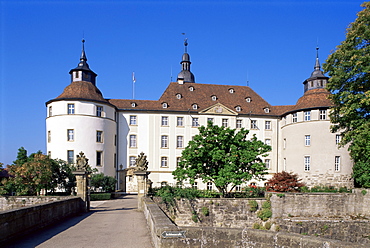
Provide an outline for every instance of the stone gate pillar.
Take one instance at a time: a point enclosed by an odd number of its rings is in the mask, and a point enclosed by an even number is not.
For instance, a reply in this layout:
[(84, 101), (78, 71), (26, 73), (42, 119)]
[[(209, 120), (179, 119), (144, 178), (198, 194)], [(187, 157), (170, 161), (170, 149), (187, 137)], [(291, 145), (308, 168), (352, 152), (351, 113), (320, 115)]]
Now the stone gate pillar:
[(143, 210), (142, 198), (147, 195), (148, 191), (148, 175), (151, 173), (147, 171), (148, 167), (148, 162), (146, 159), (146, 155), (142, 152), (141, 152), (136, 159), (136, 167), (134, 173), (137, 179), (137, 183), (138, 201), (138, 210)]
[(81, 197), (83, 206), (82, 207), (86, 212), (90, 211), (90, 182), (91, 174), (88, 170), (87, 172), (88, 164), (88, 160), (85, 156), (83, 152), (81, 151), (79, 155), (77, 155), (76, 165), (77, 165), (76, 171), (73, 172), (74, 176), (75, 174), (76, 180), (77, 196)]

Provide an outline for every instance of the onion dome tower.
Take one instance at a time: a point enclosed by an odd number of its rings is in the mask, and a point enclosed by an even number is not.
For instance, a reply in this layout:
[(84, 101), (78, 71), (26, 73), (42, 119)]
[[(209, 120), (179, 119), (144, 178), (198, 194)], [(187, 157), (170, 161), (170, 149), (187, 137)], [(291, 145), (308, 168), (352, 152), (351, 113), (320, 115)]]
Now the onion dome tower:
[(195, 78), (193, 74), (190, 70), (190, 64), (191, 64), (190, 60), (190, 56), (187, 52), (187, 45), (188, 47), (187, 37), (184, 42), (184, 53), (182, 57), (182, 61), (180, 63), (182, 66), (182, 71), (178, 74), (177, 81), (179, 84), (188, 83), (195, 83)]
[(59, 96), (46, 102), (47, 110), (46, 127), (47, 143), (47, 152), (50, 157), (64, 160), (73, 165), (76, 160), (76, 155), (82, 151), (89, 160), (89, 165), (93, 168), (99, 169), (98, 171), (110, 176), (115, 176), (116, 166), (116, 146), (113, 146), (117, 132), (116, 113), (116, 108), (105, 99), (100, 91), (96, 86), (96, 78), (97, 74), (92, 71), (87, 63), (87, 59), (84, 46), (85, 40), (82, 40), (82, 51), (78, 66), (70, 71), (71, 77), (71, 82)]

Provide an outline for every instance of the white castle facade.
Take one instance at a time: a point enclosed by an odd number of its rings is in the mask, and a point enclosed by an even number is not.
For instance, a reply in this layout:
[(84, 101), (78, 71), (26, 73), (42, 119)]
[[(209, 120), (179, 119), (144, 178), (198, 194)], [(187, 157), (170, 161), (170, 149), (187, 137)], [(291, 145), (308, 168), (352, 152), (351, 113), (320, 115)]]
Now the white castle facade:
[[(308, 186), (321, 185), (340, 187), (352, 187), (353, 183), (351, 179), (352, 165), (347, 148), (339, 148), (340, 134), (330, 132), (329, 108), (333, 105), (327, 97), (329, 93), (325, 89), (328, 78), (322, 73), (317, 56), (314, 70), (309, 78), (304, 81), (304, 95), (298, 99), (296, 105), (272, 106), (247, 86), (201, 84), (195, 83), (195, 78), (190, 69), (190, 57), (186, 50), (187, 43), (185, 43), (185, 52), (182, 57), (182, 69), (175, 82), (171, 82), (158, 101), (148, 100), (105, 99), (96, 86), (96, 75), (89, 67), (83, 46), (80, 62), (76, 68), (71, 70), (71, 82), (58, 97), (46, 102), (47, 112), (46, 124), (47, 140), (47, 152), (53, 158), (59, 158), (74, 164), (78, 152), (83, 151), (88, 159), (90, 166), (107, 175), (116, 177), (118, 181), (117, 188), (124, 191), (131, 178), (126, 178), (125, 169), (135, 165), (135, 159), (142, 151), (147, 155), (149, 176), (155, 187), (165, 184), (175, 184), (172, 174), (181, 156), (182, 151), (197, 132), (200, 125), (206, 125), (208, 121), (231, 128), (245, 128), (250, 130), (250, 135), (256, 134), (257, 138), (270, 145), (272, 150), (264, 160), (270, 177), (277, 172), (285, 171), (297, 173)], [(212, 188), (212, 184), (198, 181), (196, 185), (200, 188)], [(253, 181), (247, 183), (263, 186), (263, 182)]]

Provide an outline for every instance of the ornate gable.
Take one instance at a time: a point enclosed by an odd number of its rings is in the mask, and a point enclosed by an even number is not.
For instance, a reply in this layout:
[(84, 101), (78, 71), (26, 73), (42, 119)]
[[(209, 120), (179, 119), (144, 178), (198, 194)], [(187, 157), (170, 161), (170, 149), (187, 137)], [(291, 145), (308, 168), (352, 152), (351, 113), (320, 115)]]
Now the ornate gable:
[(217, 103), (213, 105), (200, 111), (199, 110), (199, 114), (207, 114), (224, 115), (238, 115), (238, 113), (234, 111), (220, 103)]

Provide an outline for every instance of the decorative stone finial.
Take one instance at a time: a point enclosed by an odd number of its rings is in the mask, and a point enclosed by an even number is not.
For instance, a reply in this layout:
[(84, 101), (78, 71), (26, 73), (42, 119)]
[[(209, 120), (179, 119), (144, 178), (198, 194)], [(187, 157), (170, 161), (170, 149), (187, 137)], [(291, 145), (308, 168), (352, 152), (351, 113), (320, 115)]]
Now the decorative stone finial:
[(142, 152), (138, 155), (138, 156), (135, 161), (136, 161), (136, 166), (138, 171), (147, 171), (148, 167), (148, 162), (146, 158), (148, 157)]
[(77, 156), (76, 163), (77, 167), (77, 171), (85, 171), (87, 170), (89, 166), (88, 165), (88, 160), (90, 159), (87, 159), (82, 151)]

